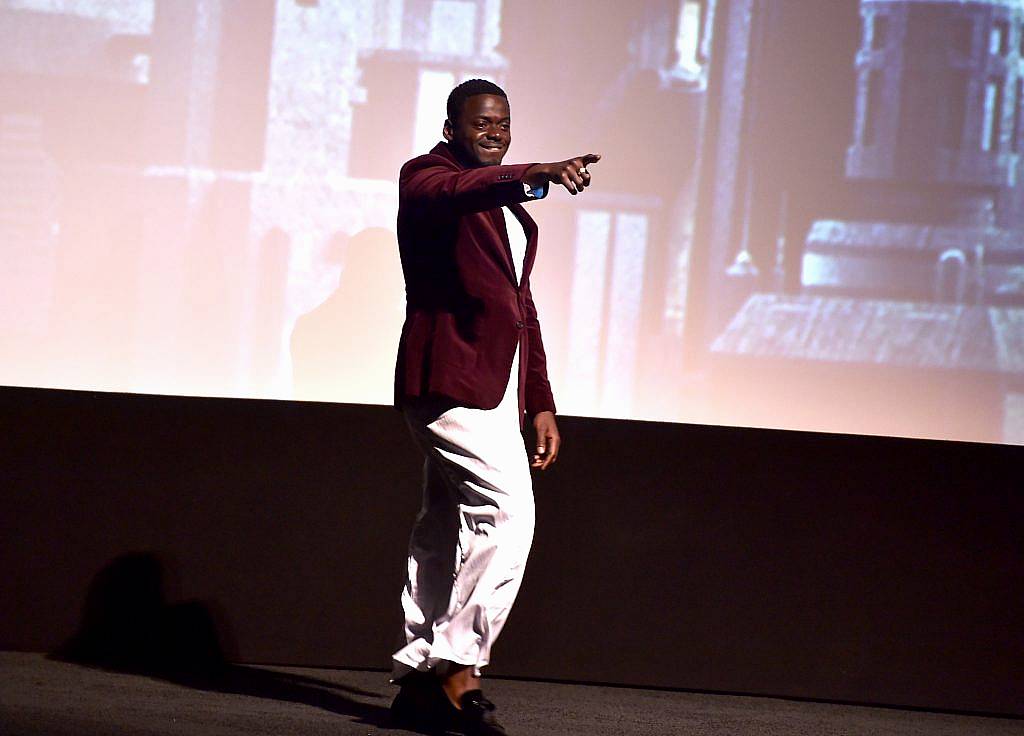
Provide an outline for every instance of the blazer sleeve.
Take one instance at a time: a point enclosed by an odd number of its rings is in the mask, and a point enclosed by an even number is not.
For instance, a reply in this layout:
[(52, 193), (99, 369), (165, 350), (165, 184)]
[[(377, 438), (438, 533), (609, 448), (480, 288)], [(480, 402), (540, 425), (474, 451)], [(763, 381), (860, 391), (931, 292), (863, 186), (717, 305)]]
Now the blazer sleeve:
[(401, 204), (420, 212), (434, 210), (461, 213), (484, 211), (514, 203), (520, 203), (534, 198), (525, 191), (523, 178), (533, 163), (509, 165), (487, 166), (462, 171), (440, 156), (428, 155), (408, 162), (402, 169), (399, 178), (399, 195)]
[(547, 374), (546, 359), (537, 312), (530, 288), (529, 279), (524, 283), (524, 292), (526, 311), (525, 325), (527, 330), (528, 348), (525, 393), (525, 409), (530, 418), (544, 411), (557, 412)]

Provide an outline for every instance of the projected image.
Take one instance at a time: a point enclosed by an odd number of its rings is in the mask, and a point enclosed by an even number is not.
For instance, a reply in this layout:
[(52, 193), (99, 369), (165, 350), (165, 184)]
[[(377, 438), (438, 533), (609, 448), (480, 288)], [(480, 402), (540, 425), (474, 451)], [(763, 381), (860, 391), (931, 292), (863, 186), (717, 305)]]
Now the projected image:
[(0, 0), (0, 383), (79, 389), (389, 404), (405, 300), (395, 234), (398, 168), (439, 141), (447, 93), (461, 80), (480, 76), (504, 86), (512, 103), (513, 143), (505, 163), (558, 160), (586, 150), (601, 152), (593, 187), (577, 198), (560, 191), (528, 206), (541, 231), (532, 279), (558, 411), (565, 414), (1024, 443), (1024, 192), (1019, 188), (1024, 8), (1017, 3), (887, 0), (642, 0), (637, 2), (504, 0)]
[(1024, 348), (1024, 208), (1019, 185), (1022, 89), (1022, 5), (1017, 2), (910, 2), (899, 0), (862, 0), (858, 3), (747, 2), (755, 12), (721, 28), (739, 43), (715, 47), (724, 68), (714, 123), (715, 149), (707, 145), (695, 241), (703, 246), (701, 272), (690, 283), (700, 293), (690, 304), (691, 352), (704, 355), (715, 411), (744, 423), (998, 441), (1024, 442), (1021, 409)]

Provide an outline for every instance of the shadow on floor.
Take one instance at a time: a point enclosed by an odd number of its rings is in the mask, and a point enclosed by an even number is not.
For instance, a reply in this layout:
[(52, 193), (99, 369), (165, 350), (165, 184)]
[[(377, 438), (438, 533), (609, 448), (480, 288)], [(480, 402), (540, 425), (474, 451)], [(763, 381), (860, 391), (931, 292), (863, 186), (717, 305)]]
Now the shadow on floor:
[(351, 697), (382, 698), (385, 693), (367, 691), (327, 680), (253, 666), (233, 664), (225, 654), (224, 641), (230, 641), (230, 628), (217, 607), (202, 601), (166, 602), (164, 592), (164, 566), (159, 556), (151, 551), (120, 555), (105, 566), (90, 583), (80, 627), (70, 639), (49, 655), (51, 659), (104, 669), (153, 677), (190, 688), (298, 703), (327, 710), (382, 729), (389, 728), (388, 707), (366, 703)]

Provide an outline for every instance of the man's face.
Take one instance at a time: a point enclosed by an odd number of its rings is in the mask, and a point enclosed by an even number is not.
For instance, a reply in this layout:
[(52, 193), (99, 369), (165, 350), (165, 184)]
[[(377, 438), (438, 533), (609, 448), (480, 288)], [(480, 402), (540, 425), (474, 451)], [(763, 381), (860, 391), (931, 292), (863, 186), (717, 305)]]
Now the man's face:
[(445, 122), (443, 133), (446, 140), (454, 147), (459, 158), (469, 167), (480, 167), (500, 164), (511, 142), (509, 105), (506, 99), (498, 95), (480, 94), (467, 99), (457, 120)]

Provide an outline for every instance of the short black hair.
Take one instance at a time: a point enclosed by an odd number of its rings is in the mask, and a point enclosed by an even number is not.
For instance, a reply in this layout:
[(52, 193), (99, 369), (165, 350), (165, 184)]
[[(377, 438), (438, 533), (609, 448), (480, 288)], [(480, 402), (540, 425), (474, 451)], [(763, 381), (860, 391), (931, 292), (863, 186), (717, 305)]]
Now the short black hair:
[(493, 82), (482, 79), (470, 79), (456, 86), (449, 95), (447, 102), (447, 114), (449, 122), (454, 123), (461, 112), (467, 99), (474, 96), (484, 94), (499, 96), (507, 100), (507, 95), (503, 89)]

